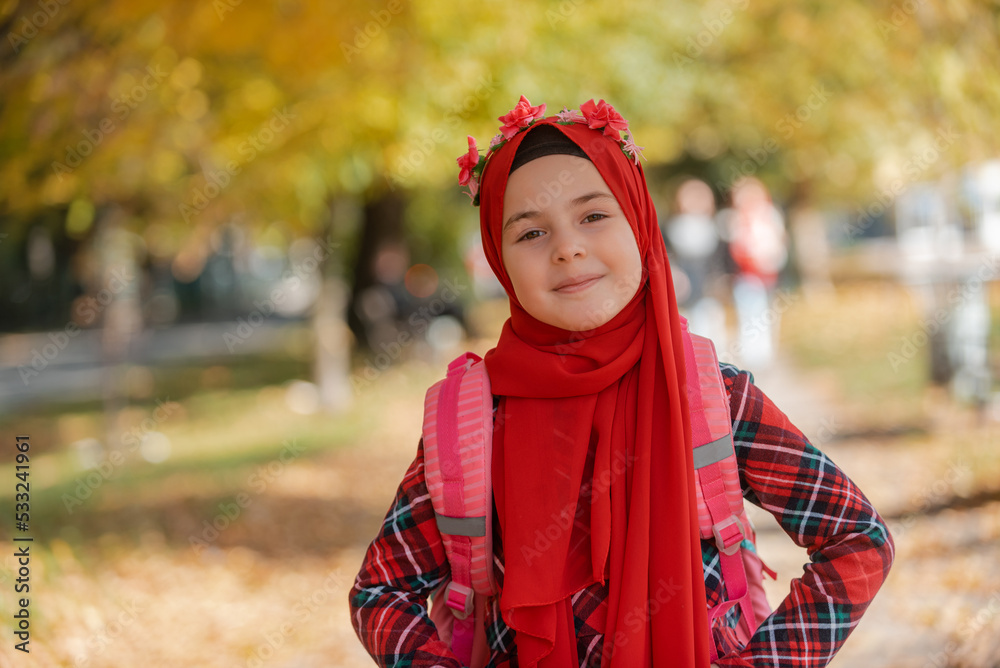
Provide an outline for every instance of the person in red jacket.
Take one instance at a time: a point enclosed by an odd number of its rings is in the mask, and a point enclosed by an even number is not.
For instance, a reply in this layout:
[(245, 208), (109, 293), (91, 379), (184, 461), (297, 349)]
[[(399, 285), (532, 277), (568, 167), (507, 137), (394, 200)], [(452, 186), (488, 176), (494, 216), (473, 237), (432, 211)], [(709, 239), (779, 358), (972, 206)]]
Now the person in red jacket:
[[(722, 364), (744, 497), (771, 512), (789, 536), (808, 551), (811, 560), (786, 596), (745, 645), (736, 641), (737, 607), (709, 627), (706, 612), (724, 594), (715, 542), (699, 540), (680, 321), (664, 247), (636, 146), (624, 117), (603, 100), (550, 116), (522, 96), (483, 157), (470, 136), (468, 153), (459, 159), (460, 179), (479, 208), (485, 256), (509, 296), (511, 315), (485, 361), (496, 400), (494, 427), (494, 563), (500, 594), (489, 601), (485, 624), (491, 666), (676, 666), (708, 668), (711, 642), (718, 649), (718, 666), (824, 666), (833, 658), (882, 584), (893, 559), (893, 544), (884, 522), (848, 477), (805, 438), (754, 384), (749, 373)], [(427, 598), (450, 573), (425, 481), (422, 448), (418, 449), (350, 592), (351, 617), (359, 638), (379, 666), (461, 666), (428, 616)], [(535, 538), (569, 509), (575, 522), (538, 550)]]
[(780, 312), (771, 310), (774, 292), (780, 272), (786, 265), (788, 257), (788, 239), (782, 214), (774, 205), (764, 184), (754, 177), (740, 179), (732, 188), (732, 208), (725, 212), (729, 238), (729, 251), (738, 271), (733, 283), (733, 297), (738, 317), (738, 343), (742, 362), (759, 368), (770, 364), (774, 358)]

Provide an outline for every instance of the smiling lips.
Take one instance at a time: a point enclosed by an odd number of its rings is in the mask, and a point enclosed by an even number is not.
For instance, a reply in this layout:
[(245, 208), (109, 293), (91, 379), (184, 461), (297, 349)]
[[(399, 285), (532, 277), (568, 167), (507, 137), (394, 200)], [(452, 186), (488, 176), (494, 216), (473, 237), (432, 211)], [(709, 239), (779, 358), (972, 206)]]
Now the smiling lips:
[(556, 286), (553, 291), (566, 294), (583, 291), (591, 286), (603, 277), (601, 274), (588, 274), (569, 278), (563, 281)]

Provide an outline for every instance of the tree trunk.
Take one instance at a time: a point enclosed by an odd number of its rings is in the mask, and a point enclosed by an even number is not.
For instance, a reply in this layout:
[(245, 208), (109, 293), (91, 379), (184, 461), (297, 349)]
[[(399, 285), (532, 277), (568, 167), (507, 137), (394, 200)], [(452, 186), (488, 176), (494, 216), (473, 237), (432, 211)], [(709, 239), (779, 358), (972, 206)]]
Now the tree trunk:
[(110, 452), (122, 449), (121, 435), (118, 423), (118, 415), (128, 402), (125, 380), (129, 350), (133, 337), (140, 334), (143, 326), (139, 294), (141, 280), (132, 241), (120, 225), (121, 211), (110, 211), (102, 222), (95, 243), (99, 260), (99, 282), (94, 286), (97, 305), (94, 309), (103, 308), (101, 335), (102, 359), (102, 395), (104, 407), (106, 450)]
[(341, 412), (350, 407), (352, 396), (349, 380), (350, 366), (350, 340), (348, 327), (344, 318), (347, 298), (347, 285), (340, 276), (324, 277), (312, 319), (315, 345), (314, 370), (314, 379), (318, 389), (322, 407), (329, 412)]
[(398, 193), (386, 193), (367, 203), (364, 208), (360, 243), (354, 267), (347, 322), (357, 341), (360, 348), (368, 348), (368, 338), (367, 326), (359, 308), (359, 300), (364, 291), (376, 283), (374, 264), (379, 250), (388, 245), (401, 243), (403, 237), (405, 201)]

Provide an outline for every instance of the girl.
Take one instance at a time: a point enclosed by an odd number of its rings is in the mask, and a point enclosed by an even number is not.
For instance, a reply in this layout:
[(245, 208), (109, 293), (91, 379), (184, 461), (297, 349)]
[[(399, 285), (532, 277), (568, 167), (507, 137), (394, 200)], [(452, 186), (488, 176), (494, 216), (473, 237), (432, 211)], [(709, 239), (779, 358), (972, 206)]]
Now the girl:
[[(490, 601), (485, 624), (492, 666), (668, 666), (709, 667), (709, 642), (717, 646), (720, 666), (824, 666), (834, 656), (883, 582), (892, 560), (893, 546), (884, 523), (854, 484), (792, 425), (752, 383), (751, 375), (726, 364), (721, 367), (730, 401), (743, 495), (770, 512), (812, 559), (785, 598), (744, 647), (733, 639), (739, 612), (718, 619), (710, 630), (705, 611), (723, 596), (717, 547), (698, 538), (680, 320), (657, 219), (627, 122), (604, 100), (549, 117), (522, 96), (483, 158), (469, 137), (470, 152), (459, 160), (461, 179), (479, 207), (485, 255), (509, 296), (511, 314), (494, 349), (484, 358), (496, 400), (493, 459), (495, 570), (500, 593)], [(388, 666), (461, 666), (427, 617), (427, 597), (449, 573), (424, 478), (420, 447), (380, 531), (370, 547), (350, 597), (354, 628), (377, 664)], [(571, 507), (575, 523), (542, 552), (532, 548), (536, 536)]]

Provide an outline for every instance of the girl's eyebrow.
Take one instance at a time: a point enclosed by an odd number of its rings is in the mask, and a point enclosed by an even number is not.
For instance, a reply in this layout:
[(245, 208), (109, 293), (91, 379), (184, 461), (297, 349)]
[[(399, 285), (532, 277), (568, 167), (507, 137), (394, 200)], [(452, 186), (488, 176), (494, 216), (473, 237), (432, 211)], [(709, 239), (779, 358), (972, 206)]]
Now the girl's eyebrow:
[(536, 210), (525, 210), (512, 215), (504, 224), (502, 228), (502, 233), (505, 233), (510, 226), (521, 219), (534, 217), (540, 214), (540, 212)]
[[(594, 191), (582, 195), (572, 200), (570, 205), (575, 207), (595, 199), (605, 198), (614, 200), (615, 198), (611, 193), (603, 191)], [(540, 211), (528, 209), (511, 215), (504, 224), (502, 228), (502, 233), (506, 231), (513, 223), (525, 218), (531, 218), (540, 214)]]
[(615, 199), (611, 193), (604, 191), (593, 191), (595, 192), (588, 193), (574, 199), (571, 204), (575, 206), (585, 203), (594, 199), (602, 198)]

